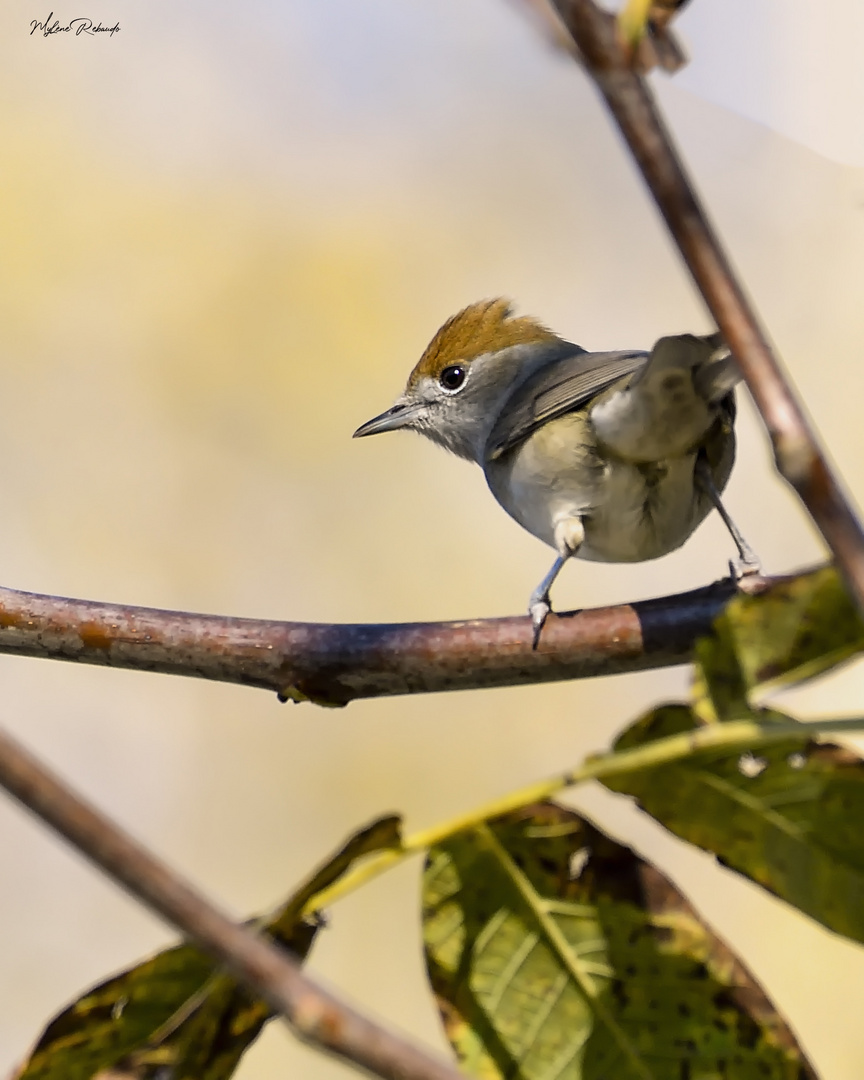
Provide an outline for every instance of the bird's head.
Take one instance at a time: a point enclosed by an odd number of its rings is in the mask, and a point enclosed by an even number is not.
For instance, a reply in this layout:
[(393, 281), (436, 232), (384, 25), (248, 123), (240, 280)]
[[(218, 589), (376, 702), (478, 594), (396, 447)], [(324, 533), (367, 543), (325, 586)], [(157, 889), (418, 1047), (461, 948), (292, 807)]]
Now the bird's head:
[(453, 316), (439, 329), (409, 376), (406, 388), (391, 408), (359, 427), (353, 437), (360, 437), (403, 428), (420, 432), (460, 456), (479, 462), (489, 433), (512, 390), (542, 366), (572, 347), (533, 318), (512, 316), (510, 302), (501, 298), (474, 303)]

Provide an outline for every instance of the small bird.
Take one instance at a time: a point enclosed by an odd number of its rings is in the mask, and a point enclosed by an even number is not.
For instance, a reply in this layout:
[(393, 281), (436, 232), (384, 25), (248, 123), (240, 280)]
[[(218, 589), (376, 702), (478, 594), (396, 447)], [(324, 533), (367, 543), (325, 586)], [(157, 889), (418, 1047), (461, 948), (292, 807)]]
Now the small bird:
[(680, 547), (714, 507), (719, 512), (738, 550), (739, 560), (729, 563), (735, 577), (759, 572), (759, 562), (719, 499), (731, 473), (735, 452), (735, 386), (741, 376), (720, 335), (661, 337), (652, 350), (591, 353), (553, 333), (533, 318), (513, 316), (509, 301), (500, 298), (472, 304), (448, 320), (435, 334), (393, 407), (356, 429), (354, 438), (400, 429), (415, 430), (459, 456), (479, 463), (494, 497), (519, 524), (555, 549), (558, 557), (529, 600), (535, 650), (551, 607), (549, 591), (565, 562), (572, 557), (605, 562), (637, 562), (658, 558)]

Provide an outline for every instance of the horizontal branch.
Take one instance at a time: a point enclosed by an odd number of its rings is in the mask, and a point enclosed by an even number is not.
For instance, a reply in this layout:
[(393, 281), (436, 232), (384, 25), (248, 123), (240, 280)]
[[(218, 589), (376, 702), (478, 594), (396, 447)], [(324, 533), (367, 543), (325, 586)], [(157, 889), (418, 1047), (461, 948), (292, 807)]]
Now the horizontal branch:
[[(636, 671), (688, 663), (696, 637), (704, 635), (736, 587), (727, 579), (696, 591), (623, 605), (559, 614), (548, 619), (538, 651), (532, 651), (532, 628), (528, 616), (439, 623), (380, 624), (332, 624), (298, 623), (185, 613), (41, 595), (0, 588), (0, 652), (230, 682), (273, 690), (285, 699), (341, 706), (357, 698), (538, 683)], [(774, 579), (747, 579), (750, 590), (768, 587)]]
[(300, 1038), (387, 1080), (465, 1080), (456, 1068), (360, 1013), (306, 975), (295, 958), (249, 928), (236, 923), (104, 815), (84, 801), (63, 782), (6, 734), (0, 731), (0, 785), (67, 840), (130, 893), (224, 965), (287, 1020)]

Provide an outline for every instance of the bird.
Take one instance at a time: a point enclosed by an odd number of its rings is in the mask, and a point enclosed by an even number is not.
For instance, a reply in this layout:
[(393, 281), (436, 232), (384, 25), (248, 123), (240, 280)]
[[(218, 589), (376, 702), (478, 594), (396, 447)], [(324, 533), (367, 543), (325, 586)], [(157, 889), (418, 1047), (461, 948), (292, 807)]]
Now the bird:
[(735, 386), (741, 375), (719, 332), (703, 336), (684, 334), (661, 337), (650, 351), (590, 352), (556, 334), (532, 316), (514, 316), (511, 301), (499, 297), (467, 306), (442, 324), (410, 374), (405, 389), (392, 406), (355, 430), (355, 438), (402, 429), (418, 432), (458, 456), (481, 465), (492, 494), (513, 519), (556, 551), (556, 560), (531, 595), (528, 607), (535, 651), (551, 608), (550, 589), (565, 563), (571, 558), (626, 564), (655, 559), (681, 547), (714, 508), (720, 515), (739, 553), (729, 566), (735, 579), (760, 572), (760, 562), (725, 509), (720, 497), (729, 479), (735, 456)]

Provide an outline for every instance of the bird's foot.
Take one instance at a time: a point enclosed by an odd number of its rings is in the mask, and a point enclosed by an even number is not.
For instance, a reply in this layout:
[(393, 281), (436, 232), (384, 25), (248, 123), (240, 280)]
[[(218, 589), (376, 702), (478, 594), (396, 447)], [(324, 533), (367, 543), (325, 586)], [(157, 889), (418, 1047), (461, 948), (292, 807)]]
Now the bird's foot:
[(730, 574), (733, 581), (739, 583), (745, 578), (761, 575), (762, 571), (761, 562), (752, 550), (743, 551), (740, 558), (729, 561)]
[(529, 607), (529, 613), (531, 617), (533, 630), (532, 643), (532, 651), (536, 651), (538, 647), (541, 633), (546, 620), (552, 609), (548, 596), (543, 596), (536, 598), (532, 597)]

